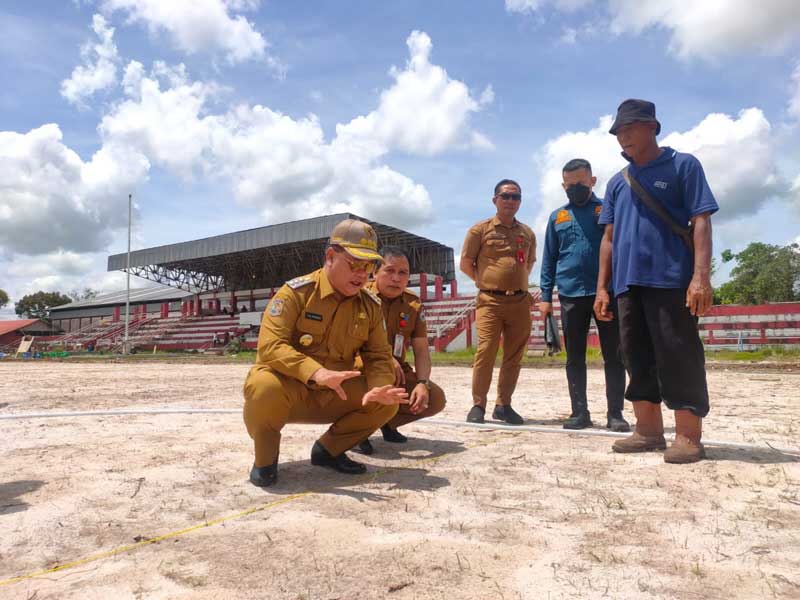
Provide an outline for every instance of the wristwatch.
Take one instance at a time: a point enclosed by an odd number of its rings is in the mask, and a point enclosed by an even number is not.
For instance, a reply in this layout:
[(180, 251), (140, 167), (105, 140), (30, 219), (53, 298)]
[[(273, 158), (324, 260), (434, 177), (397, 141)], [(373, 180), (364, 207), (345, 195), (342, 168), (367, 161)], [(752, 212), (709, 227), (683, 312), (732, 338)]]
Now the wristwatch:
[(418, 379), (416, 384), (423, 384), (426, 388), (429, 392), (431, 388), (431, 382), (427, 379)]

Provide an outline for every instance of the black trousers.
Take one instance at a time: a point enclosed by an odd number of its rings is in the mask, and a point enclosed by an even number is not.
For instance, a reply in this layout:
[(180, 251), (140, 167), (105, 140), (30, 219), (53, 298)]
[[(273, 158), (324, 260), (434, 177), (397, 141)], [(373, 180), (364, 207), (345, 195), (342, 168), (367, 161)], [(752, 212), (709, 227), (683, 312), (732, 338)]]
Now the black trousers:
[(586, 392), (587, 384), (586, 358), (587, 340), (591, 319), (594, 318), (597, 325), (604, 362), (608, 416), (621, 414), (624, 403), (625, 381), (625, 370), (620, 349), (620, 340), (617, 320), (609, 322), (599, 321), (594, 317), (593, 308), (595, 296), (571, 297), (560, 296), (562, 326), (567, 355), (566, 370), (573, 417), (589, 411)]
[(697, 320), (685, 305), (686, 289), (667, 289), (631, 286), (629, 290), (618, 297), (621, 342), (623, 354), (630, 378), (625, 397), (632, 401), (644, 400), (656, 403), (664, 402), (671, 410), (687, 409), (700, 417), (705, 417), (710, 410), (706, 378), (704, 348), (698, 332)]

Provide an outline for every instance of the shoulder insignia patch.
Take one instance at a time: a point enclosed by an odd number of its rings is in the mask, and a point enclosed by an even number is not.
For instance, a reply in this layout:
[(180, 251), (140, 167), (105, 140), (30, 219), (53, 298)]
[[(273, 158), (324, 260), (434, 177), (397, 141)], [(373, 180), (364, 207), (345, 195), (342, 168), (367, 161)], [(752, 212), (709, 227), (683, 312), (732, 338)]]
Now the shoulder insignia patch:
[(284, 307), (284, 298), (277, 297), (272, 299), (269, 305), (268, 311), (270, 316), (277, 317), (281, 315), (283, 311)]
[(379, 297), (373, 292), (370, 290), (366, 288), (362, 288), (362, 292), (378, 305), (381, 305), (381, 301)]
[(303, 276), (302, 277), (298, 277), (290, 280), (285, 283), (291, 288), (295, 289), (299, 288), (313, 282), (313, 280), (311, 277)]
[(570, 215), (569, 211), (565, 210), (561, 210), (557, 213), (555, 221), (555, 225), (565, 222), (571, 221), (572, 219), (571, 215)]

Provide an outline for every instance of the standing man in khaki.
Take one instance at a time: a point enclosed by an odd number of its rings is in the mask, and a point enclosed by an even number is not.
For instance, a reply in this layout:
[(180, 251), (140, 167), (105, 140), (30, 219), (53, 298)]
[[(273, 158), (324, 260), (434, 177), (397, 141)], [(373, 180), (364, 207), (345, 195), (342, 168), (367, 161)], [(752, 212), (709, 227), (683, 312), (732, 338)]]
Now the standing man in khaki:
[[(336, 225), (329, 240), (323, 268), (288, 282), (276, 293), (265, 311), (260, 330), (256, 363), (251, 369), (244, 384), (244, 420), (255, 447), (255, 461), (249, 477), (253, 484), (264, 488), (276, 482), (281, 429), (288, 423), (333, 423), (327, 432), (315, 442), (311, 451), (311, 464), (333, 468), (341, 473), (358, 474), (365, 472), (365, 466), (350, 459), (344, 452), (367, 437), (396, 414), (398, 404), (408, 402), (405, 389), (393, 386), (395, 375), (379, 299), (364, 288), (368, 277), (381, 257), (377, 252), (377, 236), (369, 224), (348, 218)], [(353, 370), (356, 354), (363, 358), (364, 372)]]
[[(396, 416), (380, 428), (384, 440), (393, 443), (406, 443), (408, 438), (399, 432), (398, 428), (414, 421), (432, 416), (442, 411), (446, 403), (444, 391), (430, 380), (431, 364), (427, 329), (419, 296), (407, 289), (410, 273), (410, 265), (406, 253), (398, 246), (383, 246), (380, 253), (384, 260), (368, 289), (378, 295), (386, 324), (388, 340), (392, 348), (395, 377), (395, 385), (404, 387), (409, 396), (409, 403), (401, 405)], [(368, 438), (359, 444), (359, 449), (367, 455), (375, 452)], [(414, 355), (415, 370), (406, 361), (406, 352), (410, 346)]]
[(503, 341), (503, 357), (498, 381), (496, 405), (491, 417), (515, 425), (521, 425), (524, 419), (511, 408), (511, 398), (517, 383), (522, 359), (531, 331), (531, 297), (528, 291), (528, 278), (535, 261), (536, 241), (533, 231), (515, 218), (521, 203), (521, 188), (514, 180), (504, 179), (495, 186), (493, 202), (497, 211), (495, 216), (474, 225), (468, 232), (463, 245), (460, 264), (461, 271), (475, 281), (479, 291), (476, 310), (478, 345), (473, 368), (472, 391), (474, 405), (467, 415), (467, 422), (483, 423), (492, 374), (501, 336)]

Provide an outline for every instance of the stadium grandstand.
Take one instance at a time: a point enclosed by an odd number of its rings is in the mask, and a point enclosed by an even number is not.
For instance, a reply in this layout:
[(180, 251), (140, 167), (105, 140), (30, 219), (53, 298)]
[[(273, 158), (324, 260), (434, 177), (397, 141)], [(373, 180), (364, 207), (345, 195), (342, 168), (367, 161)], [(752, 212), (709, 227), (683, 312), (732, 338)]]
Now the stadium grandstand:
[[(125, 271), (151, 282), (151, 287), (134, 289), (130, 291), (129, 346), (138, 350), (191, 350), (221, 354), (234, 339), (244, 348), (255, 348), (261, 315), (270, 298), (285, 281), (319, 268), (331, 229), (340, 221), (349, 218), (364, 220), (374, 226), (381, 245), (398, 245), (409, 254), (412, 275), (410, 284), (423, 300), (431, 345), (436, 351), (457, 350), (476, 345), (475, 294), (458, 295), (453, 248), (392, 226), (365, 219), (346, 212), (252, 229), (131, 252), (129, 270), (126, 253), (108, 257), (108, 271)], [(800, 343), (800, 303), (750, 307), (716, 306), (700, 320), (701, 335), (709, 349), (751, 349), (766, 345), (794, 346)], [(122, 291), (51, 308), (51, 333), (38, 332), (37, 349), (120, 351), (124, 340), (126, 291)], [(544, 351), (544, 327), (538, 307), (534, 305), (529, 350)], [(591, 347), (600, 345), (594, 323), (588, 336)], [(560, 317), (558, 295), (554, 295), (554, 316)]]

